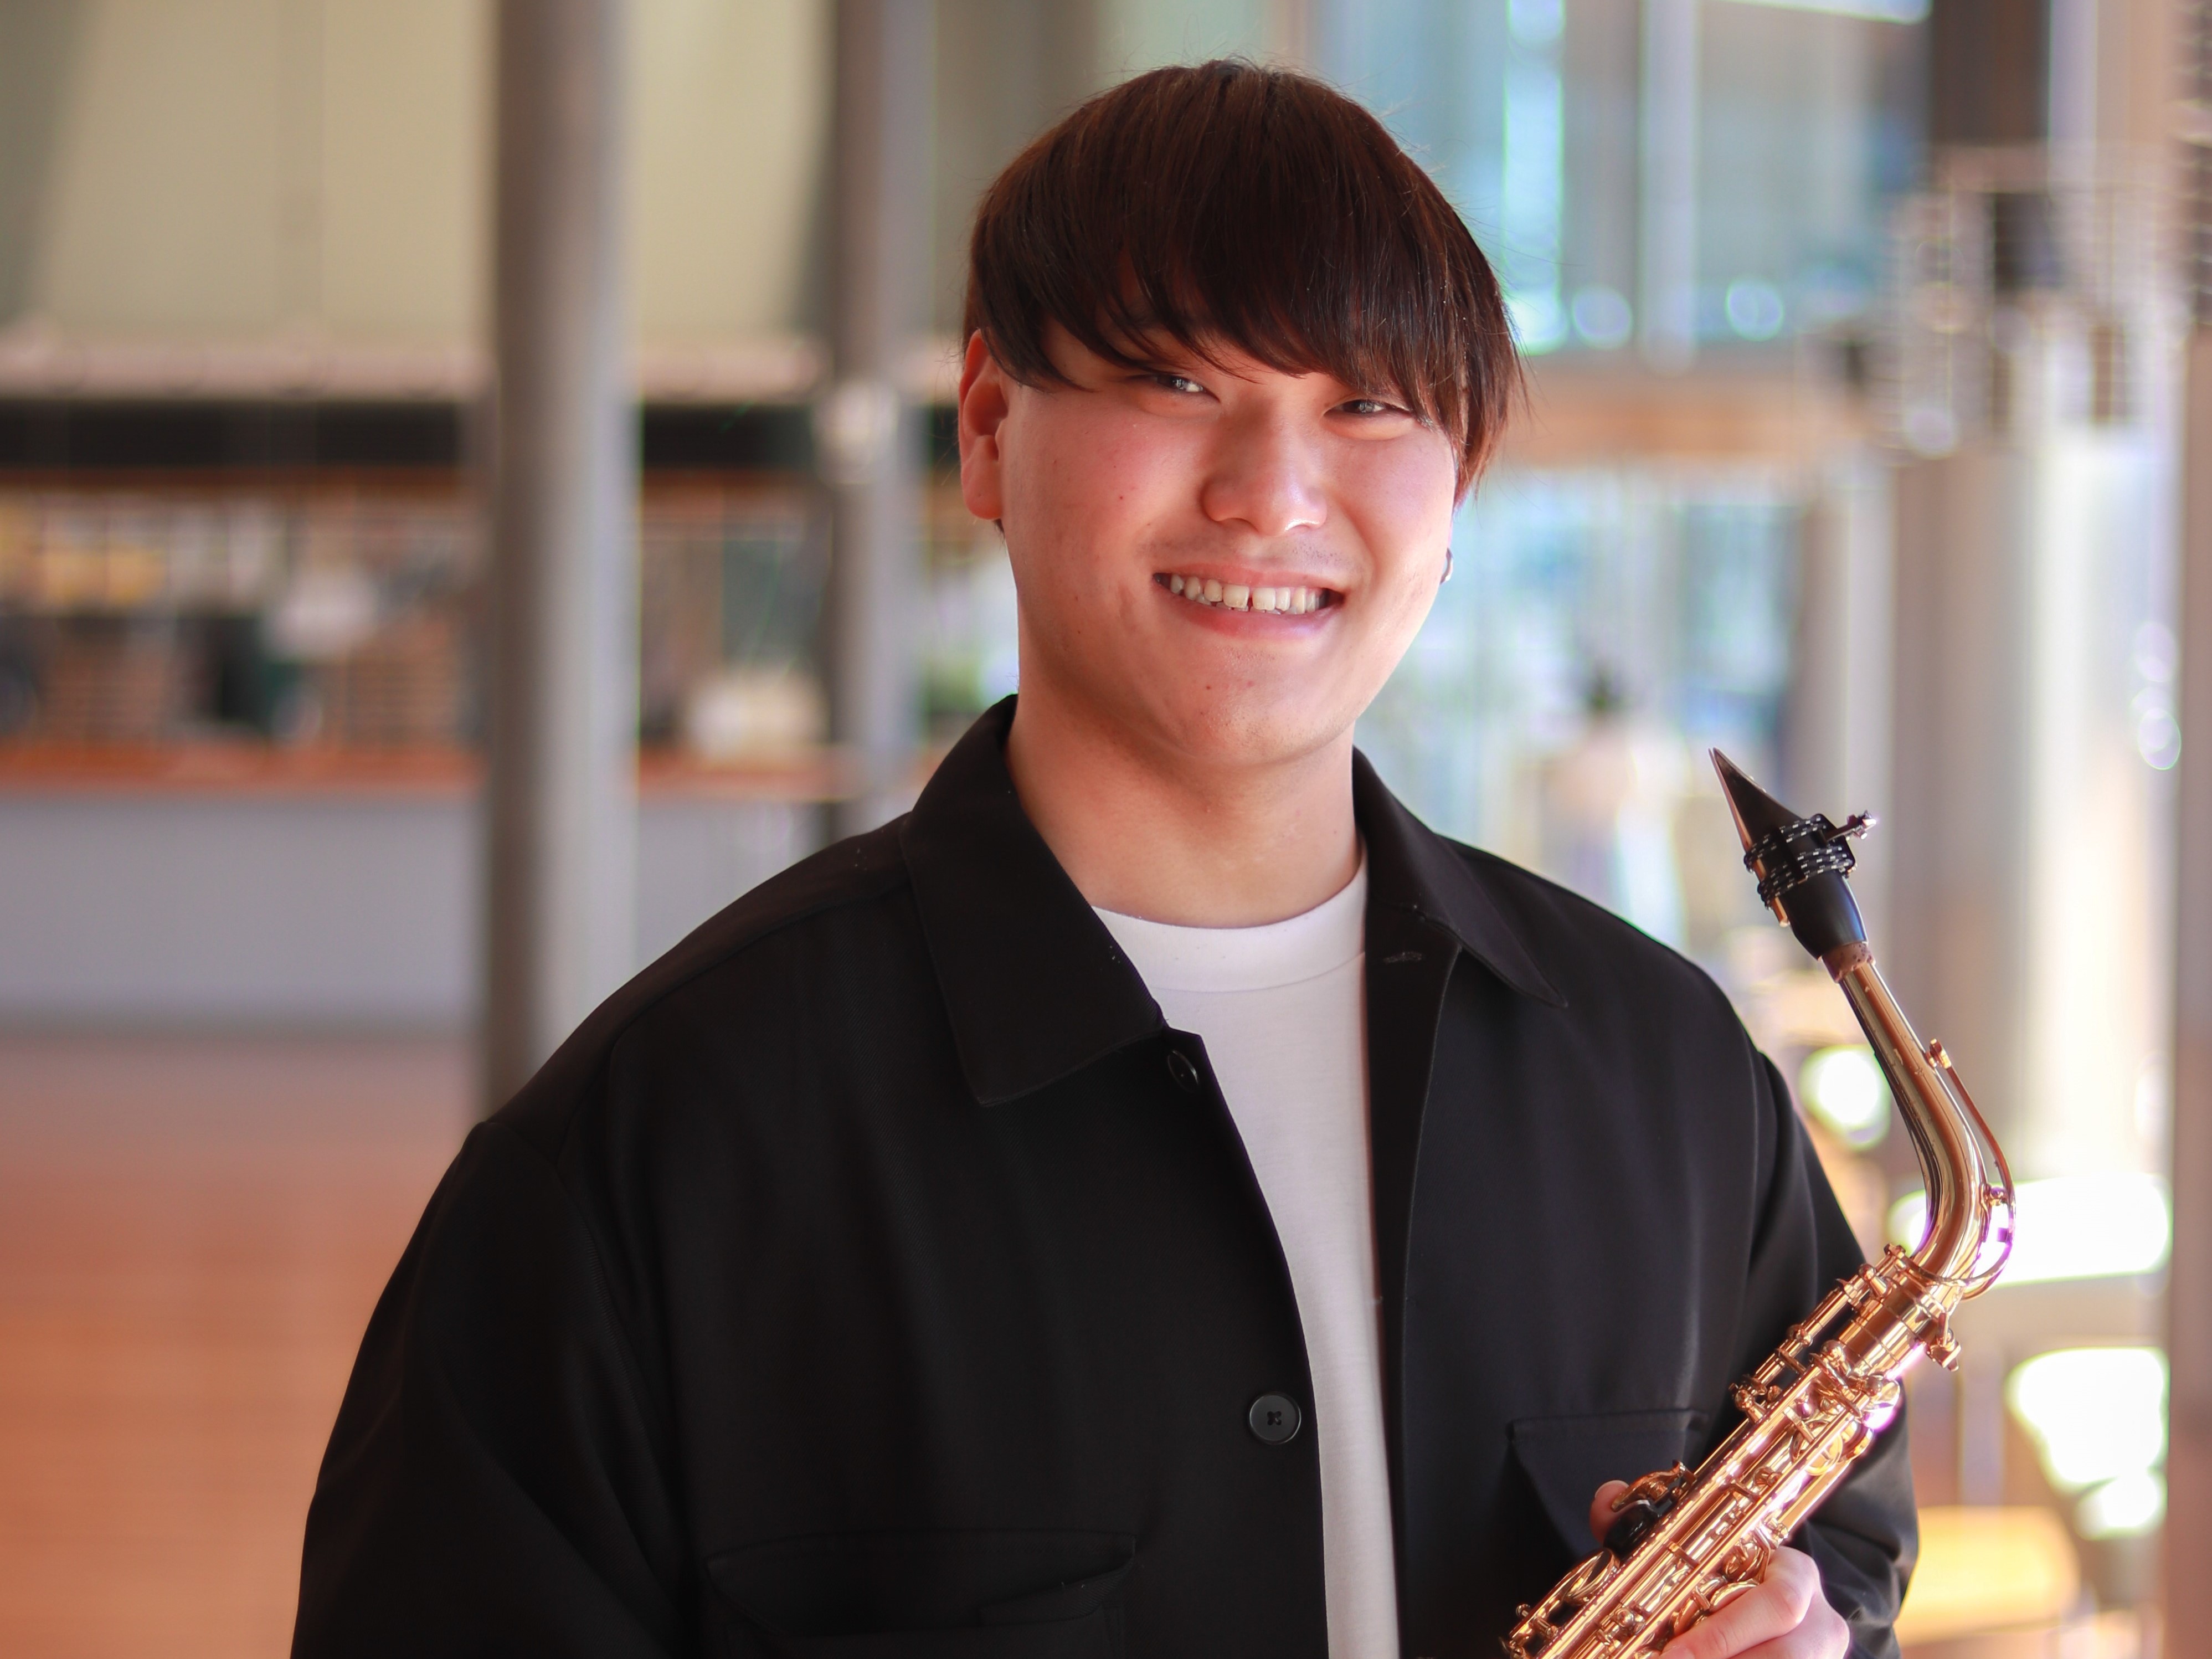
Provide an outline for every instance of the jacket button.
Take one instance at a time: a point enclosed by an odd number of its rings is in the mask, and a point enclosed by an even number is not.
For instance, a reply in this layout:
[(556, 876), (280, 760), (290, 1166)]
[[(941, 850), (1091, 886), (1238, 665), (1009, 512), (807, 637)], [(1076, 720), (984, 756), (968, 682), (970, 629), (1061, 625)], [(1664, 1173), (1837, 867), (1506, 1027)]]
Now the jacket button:
[(1200, 1087), (1200, 1075), (1193, 1061), (1180, 1048), (1170, 1048), (1166, 1061), (1170, 1074), (1177, 1085), (1187, 1091), (1196, 1092)]
[(1302, 1425), (1302, 1414), (1297, 1403), (1286, 1395), (1271, 1393), (1260, 1395), (1252, 1404), (1248, 1413), (1248, 1424), (1254, 1437), (1269, 1445), (1285, 1444), (1295, 1438)]

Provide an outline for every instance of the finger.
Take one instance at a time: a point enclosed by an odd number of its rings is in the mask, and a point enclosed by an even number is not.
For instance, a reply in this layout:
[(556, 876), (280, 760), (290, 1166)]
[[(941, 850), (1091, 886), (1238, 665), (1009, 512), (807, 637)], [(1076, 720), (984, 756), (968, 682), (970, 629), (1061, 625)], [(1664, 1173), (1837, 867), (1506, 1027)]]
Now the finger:
[(1817, 1598), (1805, 1618), (1795, 1629), (1735, 1656), (1735, 1659), (1846, 1659), (1851, 1645), (1848, 1623), (1821, 1598)]
[(1620, 1480), (1607, 1481), (1598, 1488), (1592, 1503), (1589, 1517), (1590, 1528), (1595, 1539), (1601, 1544), (1618, 1516), (1615, 1504), (1619, 1496), (1628, 1490), (1628, 1483)]
[(1794, 1631), (1802, 1623), (1817, 1595), (1818, 1573), (1810, 1559), (1796, 1550), (1778, 1550), (1759, 1584), (1673, 1641), (1663, 1651), (1662, 1659), (1733, 1659)]
[(1795, 1630), (1799, 1615), (1781, 1588), (1761, 1585), (1743, 1595), (1676, 1638), (1663, 1650), (1663, 1659), (1735, 1659)]
[(1785, 1547), (1776, 1552), (1756, 1586), (1669, 1644), (1670, 1659), (1737, 1659), (1798, 1630), (1815, 1607), (1828, 1612), (1819, 1589), (1818, 1569), (1807, 1554)]

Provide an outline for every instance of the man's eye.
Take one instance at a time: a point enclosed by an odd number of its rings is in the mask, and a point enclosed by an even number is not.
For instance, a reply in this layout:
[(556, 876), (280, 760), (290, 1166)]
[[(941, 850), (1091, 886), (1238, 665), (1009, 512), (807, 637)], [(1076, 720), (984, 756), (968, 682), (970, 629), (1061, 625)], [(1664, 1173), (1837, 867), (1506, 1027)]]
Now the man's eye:
[(1184, 395), (1202, 393), (1205, 388), (1191, 377), (1168, 372), (1158, 372), (1150, 376), (1153, 383), (1170, 392)]
[(1395, 405), (1378, 398), (1362, 398), (1352, 399), (1340, 406), (1345, 412), (1363, 416), (1377, 416), (1403, 412)]

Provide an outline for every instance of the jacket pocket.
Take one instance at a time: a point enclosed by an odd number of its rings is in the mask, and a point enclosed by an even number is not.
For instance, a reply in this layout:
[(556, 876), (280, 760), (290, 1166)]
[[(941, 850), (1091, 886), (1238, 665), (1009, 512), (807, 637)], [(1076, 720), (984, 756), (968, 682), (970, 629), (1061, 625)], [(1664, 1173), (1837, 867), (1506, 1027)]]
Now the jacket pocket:
[(1520, 1419), (1509, 1430), (1515, 1457), (1536, 1493), (1545, 1515), (1576, 1559), (1588, 1555), (1595, 1547), (1589, 1528), (1589, 1511), (1597, 1488), (1609, 1480), (1631, 1480), (1687, 1459), (1705, 1426), (1705, 1414), (1687, 1407), (1653, 1411)]
[(1135, 1558), (1135, 1539), (1127, 1534), (1064, 1530), (928, 1530), (817, 1535), (765, 1542), (721, 1554), (705, 1564), (711, 1583), (741, 1623), (731, 1643), (732, 1653), (788, 1656), (793, 1659), (1107, 1659), (1121, 1652), (1120, 1588)]

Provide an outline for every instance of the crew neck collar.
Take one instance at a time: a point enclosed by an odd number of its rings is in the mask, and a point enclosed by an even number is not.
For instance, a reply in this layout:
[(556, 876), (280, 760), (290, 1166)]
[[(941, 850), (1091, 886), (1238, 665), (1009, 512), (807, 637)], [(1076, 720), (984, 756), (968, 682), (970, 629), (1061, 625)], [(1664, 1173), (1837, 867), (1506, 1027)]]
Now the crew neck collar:
[(1364, 848), (1355, 875), (1338, 893), (1304, 913), (1271, 923), (1242, 927), (1200, 927), (1166, 923), (1098, 908), (1097, 913), (1155, 994), (1165, 991), (1217, 993), (1273, 989), (1317, 978), (1356, 962), (1362, 952), (1367, 894), (1367, 864)]

